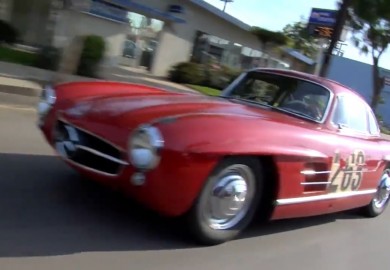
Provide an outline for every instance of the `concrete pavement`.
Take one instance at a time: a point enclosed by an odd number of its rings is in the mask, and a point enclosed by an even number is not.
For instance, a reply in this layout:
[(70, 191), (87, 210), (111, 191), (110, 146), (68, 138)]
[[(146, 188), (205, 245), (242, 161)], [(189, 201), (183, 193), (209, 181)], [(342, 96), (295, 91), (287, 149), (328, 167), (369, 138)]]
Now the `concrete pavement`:
[(32, 108), (16, 108), (10, 105), (0, 105), (0, 201), (0, 270), (33, 270), (73, 269), (94, 270), (120, 269), (177, 270), (222, 269), (229, 270), (246, 269), (333, 270), (350, 270), (387, 269), (390, 265), (388, 261), (388, 244), (390, 240), (390, 208), (382, 217), (371, 219), (364, 218), (354, 213), (345, 213), (301, 219), (280, 221), (265, 225), (255, 223), (239, 239), (219, 246), (202, 248), (190, 245), (185, 240), (186, 232), (173, 220), (164, 219), (140, 207), (130, 200), (91, 182), (80, 179), (75, 172), (64, 165), (47, 145), (35, 126), (36, 115)]
[[(38, 97), (43, 85), (51, 81), (56, 75), (56, 73), (51, 71), (10, 63), (0, 61), (0, 94), (2, 93), (13, 94), (30, 97)], [(124, 66), (117, 67), (101, 67), (101, 79), (89, 78), (73, 75), (68, 75), (62, 74), (61, 79), (62, 82), (78, 81), (84, 81), (109, 80), (126, 82), (149, 85), (149, 86), (163, 88), (175, 91), (189, 91), (193, 92), (193, 90), (183, 85), (173, 83), (165, 79), (148, 74), (145, 70)], [(27, 105), (31, 103), (28, 99), (25, 104), (22, 99), (16, 98), (21, 105)]]

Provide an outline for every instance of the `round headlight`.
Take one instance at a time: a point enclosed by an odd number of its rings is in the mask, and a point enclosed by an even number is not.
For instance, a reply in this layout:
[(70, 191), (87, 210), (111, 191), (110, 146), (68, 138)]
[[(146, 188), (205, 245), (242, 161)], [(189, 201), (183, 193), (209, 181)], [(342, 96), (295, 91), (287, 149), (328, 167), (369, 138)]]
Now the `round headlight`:
[(144, 126), (137, 129), (132, 135), (129, 140), (129, 158), (132, 165), (138, 169), (147, 170), (154, 169), (158, 164), (160, 160), (160, 151), (164, 144), (162, 136), (160, 132), (156, 127), (150, 126)]

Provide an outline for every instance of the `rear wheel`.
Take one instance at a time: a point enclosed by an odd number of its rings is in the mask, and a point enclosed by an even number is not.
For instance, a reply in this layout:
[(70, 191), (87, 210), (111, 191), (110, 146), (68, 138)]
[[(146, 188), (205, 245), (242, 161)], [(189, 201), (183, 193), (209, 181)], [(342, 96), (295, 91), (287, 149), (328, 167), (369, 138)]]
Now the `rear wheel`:
[(362, 209), (364, 215), (368, 216), (369, 217), (374, 217), (378, 216), (382, 214), (386, 208), (389, 202), (390, 196), (390, 168), (387, 168), (383, 173), (378, 186), (377, 189), (375, 196), (369, 205), (368, 205)]
[(236, 237), (242, 230), (246, 228), (252, 219), (259, 203), (260, 195), (262, 191), (262, 180), (261, 167), (258, 160), (250, 158), (236, 157), (223, 160), (217, 167), (207, 180), (197, 200), (188, 215), (189, 226), (198, 243), (209, 245), (213, 245), (222, 243), (230, 240)]

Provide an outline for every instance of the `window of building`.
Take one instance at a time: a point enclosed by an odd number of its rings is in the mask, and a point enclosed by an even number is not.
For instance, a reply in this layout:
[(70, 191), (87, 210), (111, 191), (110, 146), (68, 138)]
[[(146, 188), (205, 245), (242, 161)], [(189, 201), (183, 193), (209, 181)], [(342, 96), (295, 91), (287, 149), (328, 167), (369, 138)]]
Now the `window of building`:
[[(211, 62), (237, 69), (250, 69), (264, 66), (264, 58), (265, 54), (260, 51), (243, 45), (236, 41), (231, 41), (199, 31), (197, 31), (194, 42), (191, 60), (198, 63), (209, 63)], [(270, 67), (289, 68), (288, 64), (278, 59), (272, 58), (268, 63)]]

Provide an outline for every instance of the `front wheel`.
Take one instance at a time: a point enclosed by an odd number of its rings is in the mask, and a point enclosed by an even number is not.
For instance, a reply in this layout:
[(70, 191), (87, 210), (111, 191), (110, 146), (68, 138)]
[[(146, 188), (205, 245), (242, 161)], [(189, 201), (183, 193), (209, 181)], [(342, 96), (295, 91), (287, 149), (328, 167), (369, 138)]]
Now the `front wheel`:
[(262, 191), (262, 185), (261, 166), (257, 159), (236, 157), (226, 159), (221, 162), (207, 180), (202, 190), (193, 207), (188, 214), (188, 224), (197, 242), (207, 245), (216, 245), (230, 240), (236, 237), (242, 230), (246, 228), (251, 221), (254, 215), (259, 202)]
[(370, 203), (370, 204), (363, 208), (363, 214), (369, 217), (374, 217), (378, 216), (382, 214), (386, 208), (389, 202), (390, 196), (390, 168), (387, 168), (383, 173), (381, 179), (377, 188), (377, 191), (374, 198), (373, 199)]

